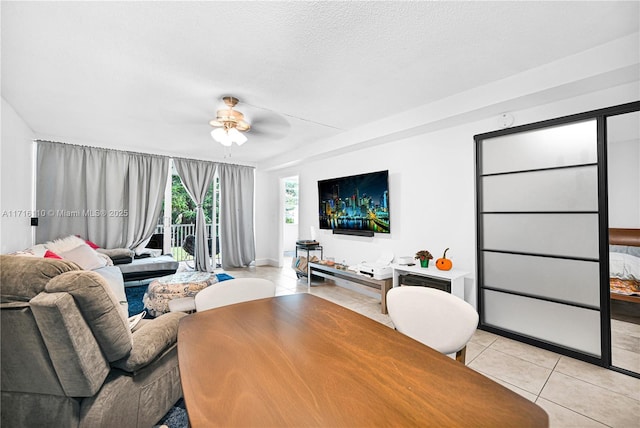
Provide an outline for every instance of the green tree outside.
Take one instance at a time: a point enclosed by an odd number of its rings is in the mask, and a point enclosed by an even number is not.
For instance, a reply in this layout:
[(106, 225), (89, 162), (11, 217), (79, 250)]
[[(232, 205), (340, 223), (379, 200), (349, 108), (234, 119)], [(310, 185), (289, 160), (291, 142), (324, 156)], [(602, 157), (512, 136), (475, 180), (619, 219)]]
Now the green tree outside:
[[(196, 205), (184, 187), (179, 176), (173, 174), (172, 179), (172, 211), (171, 216), (172, 224), (195, 224), (196, 220)], [(212, 223), (213, 201), (213, 184), (207, 192), (203, 205), (204, 213), (207, 225)], [(218, 184), (216, 179), (216, 185)]]

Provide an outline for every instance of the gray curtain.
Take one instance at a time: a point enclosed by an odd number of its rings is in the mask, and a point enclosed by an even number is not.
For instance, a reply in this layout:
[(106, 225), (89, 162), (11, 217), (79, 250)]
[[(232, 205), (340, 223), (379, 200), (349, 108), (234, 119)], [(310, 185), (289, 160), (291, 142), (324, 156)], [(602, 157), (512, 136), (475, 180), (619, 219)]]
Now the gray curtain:
[(129, 154), (128, 171), (128, 185), (125, 189), (127, 193), (129, 211), (140, 215), (130, 215), (126, 231), (126, 243), (129, 248), (138, 249), (145, 248), (156, 228), (164, 200), (164, 192), (168, 174), (169, 158), (137, 154)]
[(255, 260), (254, 215), (254, 189), (255, 183), (253, 167), (242, 166), (227, 164), (219, 164), (218, 169), (220, 184), (220, 238), (223, 269), (246, 266)]
[(174, 161), (175, 168), (182, 181), (185, 188), (196, 205), (195, 249), (195, 269), (198, 271), (211, 272), (212, 270), (206, 227), (206, 222), (202, 205), (204, 201), (206, 194), (213, 180), (217, 164), (211, 162), (176, 158)]
[(142, 248), (152, 235), (161, 209), (168, 168), (168, 158), (158, 156), (50, 142), (38, 141), (37, 152), (36, 206), (39, 219), (36, 235), (37, 242), (41, 243), (70, 235), (79, 235), (94, 242), (104, 248)]

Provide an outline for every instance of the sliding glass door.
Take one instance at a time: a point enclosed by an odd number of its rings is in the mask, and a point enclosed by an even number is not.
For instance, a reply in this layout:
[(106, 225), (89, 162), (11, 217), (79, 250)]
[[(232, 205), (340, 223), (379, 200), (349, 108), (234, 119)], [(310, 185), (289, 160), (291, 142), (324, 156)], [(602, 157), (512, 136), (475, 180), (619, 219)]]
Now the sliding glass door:
[[(196, 204), (189, 195), (172, 163), (161, 214), (156, 229), (156, 233), (168, 237), (163, 246), (164, 252), (172, 254), (177, 261), (190, 261), (194, 260), (193, 250), (195, 230)], [(217, 173), (207, 191), (203, 205), (206, 224), (206, 229), (212, 260), (212, 266), (219, 268), (221, 264), (221, 258), (219, 238), (220, 234), (220, 181)]]

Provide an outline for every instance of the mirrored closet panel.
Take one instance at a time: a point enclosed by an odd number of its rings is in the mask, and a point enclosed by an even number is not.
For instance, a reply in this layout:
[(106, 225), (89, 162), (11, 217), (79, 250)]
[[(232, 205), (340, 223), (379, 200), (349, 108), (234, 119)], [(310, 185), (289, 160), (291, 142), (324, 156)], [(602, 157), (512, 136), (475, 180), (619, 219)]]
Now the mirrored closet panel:
[(609, 262), (610, 283), (611, 347), (611, 360), (613, 366), (640, 374), (640, 112), (634, 112), (607, 117), (607, 148), (609, 236), (610, 247)]
[[(480, 328), (582, 360), (634, 374), (640, 373), (640, 271), (640, 232), (640, 101), (623, 105), (475, 136), (476, 148), (478, 306), (480, 314)], [(631, 291), (613, 293), (623, 283), (632, 287)]]

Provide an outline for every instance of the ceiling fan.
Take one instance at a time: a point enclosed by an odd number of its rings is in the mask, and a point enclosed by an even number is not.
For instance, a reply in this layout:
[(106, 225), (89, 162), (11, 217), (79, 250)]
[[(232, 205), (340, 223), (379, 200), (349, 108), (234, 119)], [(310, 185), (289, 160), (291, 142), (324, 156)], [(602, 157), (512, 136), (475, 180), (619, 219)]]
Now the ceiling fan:
[(216, 128), (211, 133), (212, 138), (224, 146), (230, 146), (235, 142), (239, 147), (247, 141), (247, 137), (241, 133), (249, 130), (251, 126), (244, 118), (242, 113), (233, 109), (239, 101), (236, 97), (226, 96), (222, 98), (228, 109), (221, 109), (217, 111), (216, 119), (209, 121), (210, 125)]

